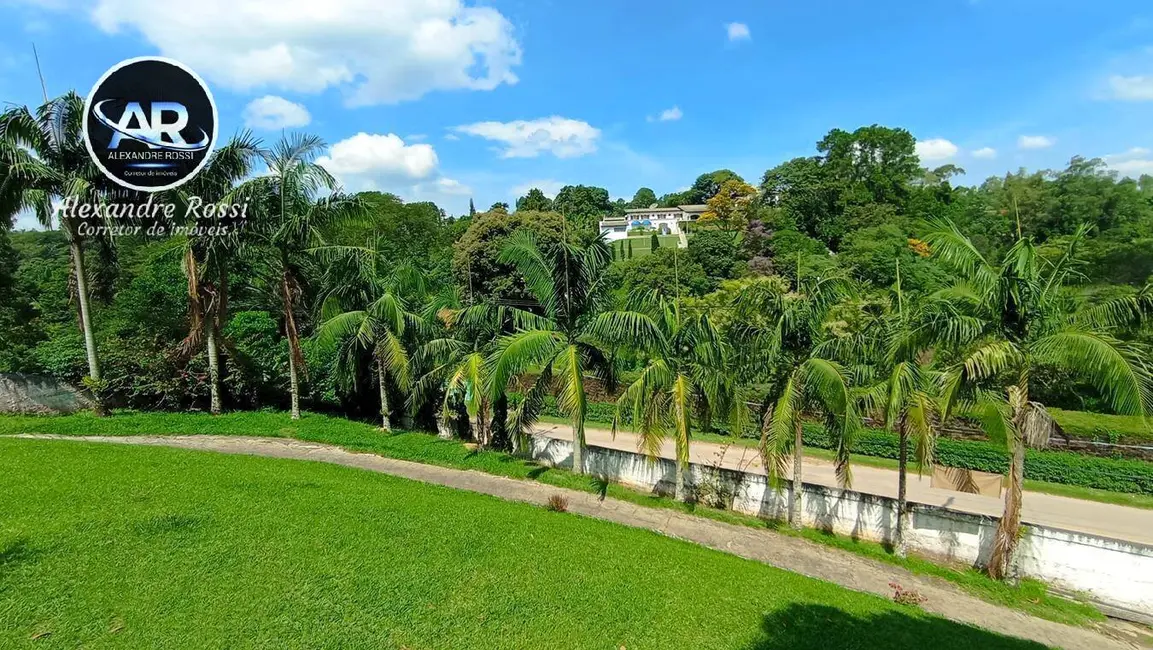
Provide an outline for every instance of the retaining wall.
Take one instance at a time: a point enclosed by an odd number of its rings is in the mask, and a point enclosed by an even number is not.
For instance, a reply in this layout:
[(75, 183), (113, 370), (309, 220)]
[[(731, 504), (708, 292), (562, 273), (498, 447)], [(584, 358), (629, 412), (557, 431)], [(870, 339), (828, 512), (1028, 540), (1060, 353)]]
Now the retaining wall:
[[(1018, 575), (1037, 578), (1059, 589), (1084, 593), (1111, 615), (1153, 624), (1153, 546), (1028, 524), (1013, 562)], [(927, 556), (974, 565), (984, 565), (991, 551), (998, 519), (944, 508), (911, 503), (911, 528), (906, 535), (910, 549)], [(804, 525), (877, 542), (891, 542), (895, 527), (896, 499), (812, 484), (803, 485), (802, 518)], [(692, 463), (691, 480), (702, 500), (723, 502), (736, 512), (775, 519), (786, 519), (791, 498), (791, 485), (771, 489), (764, 474), (723, 469)], [(586, 471), (604, 479), (663, 494), (672, 494), (675, 480), (675, 463), (668, 459), (651, 459), (639, 453), (589, 446), (586, 458)], [(540, 436), (533, 438), (532, 457), (545, 464), (571, 467), (572, 442)]]

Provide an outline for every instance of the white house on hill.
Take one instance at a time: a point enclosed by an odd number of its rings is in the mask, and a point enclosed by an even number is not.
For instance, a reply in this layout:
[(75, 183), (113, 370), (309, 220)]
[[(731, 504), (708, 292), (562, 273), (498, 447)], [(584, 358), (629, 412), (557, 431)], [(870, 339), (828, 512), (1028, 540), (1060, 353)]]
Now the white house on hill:
[(611, 217), (600, 222), (600, 230), (609, 242), (625, 239), (632, 230), (640, 229), (649, 232), (655, 232), (659, 235), (678, 235), (681, 247), (687, 247), (687, 223), (697, 220), (706, 209), (707, 205), (681, 205), (674, 207), (654, 207), (626, 210), (624, 217)]

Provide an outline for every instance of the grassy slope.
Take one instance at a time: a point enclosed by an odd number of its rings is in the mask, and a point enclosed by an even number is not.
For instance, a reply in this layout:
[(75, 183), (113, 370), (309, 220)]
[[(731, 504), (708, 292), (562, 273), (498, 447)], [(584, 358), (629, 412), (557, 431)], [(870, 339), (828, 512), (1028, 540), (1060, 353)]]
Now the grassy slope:
[(1113, 432), (1119, 435), (1117, 442), (1121, 444), (1146, 445), (1153, 443), (1153, 428), (1139, 416), (1110, 415), (1050, 408), (1049, 411), (1065, 431), (1072, 437), (1109, 442), (1106, 432)]
[(784, 534), (797, 535), (909, 569), (918, 574), (933, 575), (956, 583), (984, 600), (1013, 607), (1044, 618), (1074, 624), (1088, 624), (1102, 618), (1095, 608), (1046, 594), (1043, 584), (1027, 580), (1017, 587), (994, 581), (974, 569), (946, 567), (918, 558), (899, 559), (879, 544), (835, 536), (811, 529), (797, 532), (757, 518), (701, 506), (696, 506), (575, 475), (565, 470), (545, 467), (498, 452), (473, 452), (457, 441), (442, 441), (425, 434), (404, 432), (384, 435), (370, 425), (308, 413), (295, 424), (282, 413), (246, 412), (214, 417), (201, 414), (127, 413), (100, 419), (86, 413), (62, 417), (24, 417), (0, 416), (0, 434), (37, 432), (69, 435), (205, 434), (279, 436), (329, 443), (391, 457), (442, 466), (476, 470), (514, 478), (535, 480), (565, 488), (604, 493), (611, 497), (646, 506), (673, 509), (726, 522), (757, 527), (774, 527)]
[(2, 542), (4, 572), (0, 574), (0, 645), (7, 647), (186, 647), (192, 639), (198, 647), (583, 648), (623, 647), (770, 648), (931, 645), (936, 648), (1029, 648), (1037, 646), (935, 618), (881, 599), (644, 531), (337, 466), (156, 448), (115, 447), (61, 442), (0, 440), (0, 490), (8, 499)]

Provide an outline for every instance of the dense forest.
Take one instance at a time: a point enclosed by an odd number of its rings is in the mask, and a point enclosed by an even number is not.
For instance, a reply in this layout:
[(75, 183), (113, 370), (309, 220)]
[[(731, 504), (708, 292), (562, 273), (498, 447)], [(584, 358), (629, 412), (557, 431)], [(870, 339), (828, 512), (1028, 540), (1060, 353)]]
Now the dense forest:
[[(217, 150), (194, 181), (159, 197), (181, 207), (169, 225), (190, 221), (189, 196), (217, 204), (248, 202), (247, 220), (227, 223), (226, 235), (87, 235), (75, 217), (52, 212), (65, 196), (97, 203), (143, 200), (111, 187), (87, 159), (79, 132), (82, 101), (72, 93), (35, 110), (16, 107), (0, 118), (0, 372), (48, 374), (85, 387), (99, 406), (155, 410), (312, 409), (449, 432), (498, 448), (517, 449), (532, 423), (551, 407), (574, 427), (574, 470), (582, 471), (583, 430), (596, 394), (614, 403), (613, 423), (636, 429), (650, 447), (668, 436), (676, 440), (681, 498), (691, 431), (714, 428), (763, 436), (766, 466), (778, 473), (791, 455), (798, 481), (803, 418), (821, 420), (845, 482), (850, 448), (864, 415), (900, 437), (901, 477), (910, 443), (921, 461), (931, 456), (937, 424), (959, 414), (979, 420), (990, 438), (1008, 443), (1010, 488), (991, 572), (1004, 571), (1016, 536), (1026, 446), (1045, 446), (1052, 422), (1044, 406), (1141, 415), (1152, 407), (1145, 321), (1153, 309), (1153, 178), (1118, 178), (1099, 160), (1074, 158), (1064, 170), (1008, 173), (973, 187), (954, 183), (960, 168), (922, 168), (910, 132), (879, 126), (829, 131), (812, 156), (785, 161), (751, 182), (726, 169), (702, 173), (685, 192), (661, 195), (643, 186), (626, 202), (595, 186), (567, 186), (551, 199), (535, 188), (515, 202), (459, 215), (382, 193), (345, 194), (319, 160), (326, 145), (314, 136), (293, 135), (265, 144), (244, 133)], [(652, 205), (707, 205), (681, 249), (647, 233), (610, 247), (598, 231), (601, 218)], [(12, 218), (32, 211), (50, 230), (11, 233)]]

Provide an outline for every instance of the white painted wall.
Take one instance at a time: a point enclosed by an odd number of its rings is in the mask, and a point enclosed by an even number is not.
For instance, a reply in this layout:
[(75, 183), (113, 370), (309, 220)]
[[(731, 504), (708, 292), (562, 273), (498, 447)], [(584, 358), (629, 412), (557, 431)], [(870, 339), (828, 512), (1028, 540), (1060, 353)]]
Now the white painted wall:
[[(1153, 547), (1107, 538), (1028, 524), (1014, 560), (1017, 574), (1040, 579), (1060, 589), (1084, 592), (1114, 615), (1153, 624)], [(919, 504), (911, 504), (911, 529), (907, 537), (910, 548), (929, 556), (976, 565), (984, 564), (991, 550), (998, 519)], [(896, 499), (805, 483), (802, 510), (804, 525), (877, 542), (890, 542), (895, 524)], [(790, 501), (791, 486), (771, 490), (764, 475), (715, 468), (693, 463), (691, 469), (695, 486), (723, 486), (734, 495), (731, 508), (737, 512), (770, 518), (785, 519)], [(642, 454), (590, 446), (586, 461), (588, 472), (615, 482), (667, 495), (673, 492), (675, 464), (669, 459), (650, 459)], [(571, 442), (540, 436), (533, 439), (532, 457), (544, 464), (571, 467)]]

